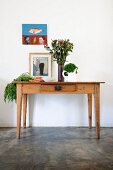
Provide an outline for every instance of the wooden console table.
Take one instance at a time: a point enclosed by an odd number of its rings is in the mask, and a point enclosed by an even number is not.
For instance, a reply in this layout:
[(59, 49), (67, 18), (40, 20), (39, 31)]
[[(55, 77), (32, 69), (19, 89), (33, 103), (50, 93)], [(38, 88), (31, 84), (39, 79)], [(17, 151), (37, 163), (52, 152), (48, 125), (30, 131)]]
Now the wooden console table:
[(27, 100), (27, 94), (87, 94), (88, 98), (88, 112), (89, 124), (89, 128), (93, 127), (92, 126), (92, 95), (94, 95), (95, 116), (96, 131), (96, 135), (99, 140), (100, 136), (100, 83), (105, 83), (103, 82), (42, 82), (38, 83), (30, 82), (16, 82), (17, 92), (17, 135), (18, 139), (20, 139), (21, 121), (22, 99), (23, 101), (23, 126), (25, 129), (26, 125), (26, 118)]

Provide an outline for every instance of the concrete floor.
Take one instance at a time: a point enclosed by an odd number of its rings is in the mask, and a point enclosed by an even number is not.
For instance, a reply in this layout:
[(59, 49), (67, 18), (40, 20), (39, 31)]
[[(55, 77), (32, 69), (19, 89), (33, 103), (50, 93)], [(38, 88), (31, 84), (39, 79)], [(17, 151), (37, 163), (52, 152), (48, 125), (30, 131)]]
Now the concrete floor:
[(101, 128), (101, 139), (97, 141), (96, 137), (95, 128), (90, 130), (87, 128), (77, 128), (73, 127), (61, 128), (32, 128), (22, 129), (21, 137), (20, 141), (16, 139), (16, 128), (0, 128), (0, 170), (113, 170), (113, 128)]

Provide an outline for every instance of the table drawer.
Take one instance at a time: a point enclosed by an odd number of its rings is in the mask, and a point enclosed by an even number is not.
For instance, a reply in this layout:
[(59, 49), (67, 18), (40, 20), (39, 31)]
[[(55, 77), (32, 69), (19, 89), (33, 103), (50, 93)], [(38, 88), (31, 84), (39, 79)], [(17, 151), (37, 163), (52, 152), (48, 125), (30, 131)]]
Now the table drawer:
[(77, 93), (94, 93), (94, 84), (77, 84), (76, 91), (77, 89)]
[(53, 84), (51, 85), (41, 85), (41, 89), (40, 87), (41, 92), (57, 92), (55, 93), (60, 92), (58, 93), (63, 92), (68, 92), (66, 93), (70, 92), (74, 92), (76, 90), (76, 86), (74, 85), (63, 85), (57, 84), (59, 85), (55, 84), (56, 85)]
[(40, 93), (40, 84), (24, 84), (23, 89), (22, 87), (22, 92), (25, 94), (31, 94)]

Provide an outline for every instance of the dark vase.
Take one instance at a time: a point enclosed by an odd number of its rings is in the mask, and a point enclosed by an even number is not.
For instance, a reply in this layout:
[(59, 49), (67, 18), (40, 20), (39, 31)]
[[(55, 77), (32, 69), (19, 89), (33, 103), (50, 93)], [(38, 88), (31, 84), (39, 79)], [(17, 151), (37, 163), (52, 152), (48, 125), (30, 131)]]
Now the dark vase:
[(63, 67), (65, 66), (58, 64), (58, 81), (60, 82), (64, 82), (64, 78), (62, 72), (63, 74)]

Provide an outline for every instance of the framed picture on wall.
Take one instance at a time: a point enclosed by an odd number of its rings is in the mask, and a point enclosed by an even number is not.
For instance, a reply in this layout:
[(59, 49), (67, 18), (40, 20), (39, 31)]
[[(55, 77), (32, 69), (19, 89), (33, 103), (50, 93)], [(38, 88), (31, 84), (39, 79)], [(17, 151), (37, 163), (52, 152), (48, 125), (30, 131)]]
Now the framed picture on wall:
[(22, 24), (22, 44), (25, 45), (46, 45), (47, 43), (47, 24)]
[(49, 53), (29, 53), (29, 71), (32, 76), (40, 76), (45, 79), (50, 79), (51, 77), (51, 54)]

